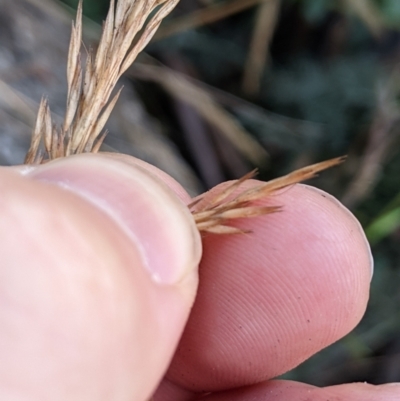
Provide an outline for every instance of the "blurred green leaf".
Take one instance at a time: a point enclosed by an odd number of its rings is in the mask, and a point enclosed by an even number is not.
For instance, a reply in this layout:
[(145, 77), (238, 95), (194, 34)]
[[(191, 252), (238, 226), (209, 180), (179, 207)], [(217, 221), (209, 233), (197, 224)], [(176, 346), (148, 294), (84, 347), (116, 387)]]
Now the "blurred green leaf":
[(398, 24), (400, 21), (400, 1), (398, 0), (383, 0), (379, 2), (380, 4), (381, 11), (386, 21), (390, 24)]
[(400, 226), (400, 206), (382, 215), (376, 219), (367, 227), (365, 231), (368, 239), (372, 246), (376, 244), (399, 228)]

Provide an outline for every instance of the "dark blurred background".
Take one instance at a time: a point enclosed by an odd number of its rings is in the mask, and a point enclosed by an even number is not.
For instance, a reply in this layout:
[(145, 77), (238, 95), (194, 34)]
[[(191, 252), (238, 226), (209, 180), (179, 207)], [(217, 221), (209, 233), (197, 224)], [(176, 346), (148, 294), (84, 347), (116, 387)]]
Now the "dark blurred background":
[[(367, 381), (375, 384), (400, 380), (400, 37), (400, 0), (182, 0), (177, 8), (163, 24), (154, 39), (127, 74), (123, 98), (119, 102), (109, 125), (110, 133), (104, 149), (132, 154), (160, 167), (172, 175), (194, 195), (225, 180), (239, 177), (255, 167), (259, 168), (261, 179), (267, 180), (308, 164), (344, 154), (349, 156), (345, 164), (324, 173), (313, 184), (334, 194), (359, 218), (371, 243), (375, 260), (375, 271), (368, 310), (362, 322), (352, 333), (284, 376), (316, 385), (326, 385), (355, 381)], [(63, 4), (55, 0), (0, 0), (0, 165), (22, 163), (41, 94), (46, 94), (55, 116), (63, 114), (66, 88), (65, 71), (70, 22), (77, 2), (68, 0)], [(86, 43), (96, 46), (102, 20), (108, 10), (108, 0), (84, 0)]]

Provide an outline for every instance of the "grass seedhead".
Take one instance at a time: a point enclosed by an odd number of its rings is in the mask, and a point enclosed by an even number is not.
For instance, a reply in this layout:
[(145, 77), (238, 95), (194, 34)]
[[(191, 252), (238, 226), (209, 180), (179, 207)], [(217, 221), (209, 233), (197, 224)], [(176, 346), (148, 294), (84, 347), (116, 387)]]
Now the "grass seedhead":
[[(67, 76), (68, 90), (64, 122), (58, 127), (53, 124), (50, 108), (46, 97), (41, 100), (35, 127), (32, 136), (31, 145), (25, 160), (26, 164), (42, 163), (55, 159), (81, 153), (97, 153), (107, 133), (103, 129), (121, 93), (121, 89), (113, 95), (116, 84), (122, 74), (126, 71), (153, 36), (162, 21), (174, 8), (179, 0), (111, 0), (108, 14), (103, 26), (102, 36), (96, 54), (91, 49), (87, 53), (84, 67), (82, 63), (81, 43), (82, 39), (82, 0), (80, 0), (77, 11), (76, 21), (72, 25), (72, 30), (69, 48), (67, 67)], [(205, 204), (201, 196), (189, 205), (199, 230), (205, 232), (221, 234), (231, 234), (246, 233), (246, 231), (229, 225), (230, 220), (255, 217), (280, 211), (280, 206), (257, 206), (255, 202), (272, 194), (281, 189), (313, 177), (319, 172), (342, 162), (345, 158), (337, 158), (300, 169), (283, 177), (256, 186), (247, 190), (240, 191), (241, 184), (255, 176), (256, 170), (233, 182), (217, 195)]]
[[(221, 192), (205, 204), (202, 196), (198, 197), (188, 206), (192, 211), (195, 221), (199, 230), (203, 232), (223, 234), (234, 234), (245, 231), (229, 226), (229, 221), (235, 219), (255, 217), (281, 211), (281, 206), (260, 206), (254, 205), (254, 202), (270, 196), (279, 190), (309, 179), (313, 178), (320, 172), (343, 162), (346, 157), (339, 157), (299, 169), (287, 175), (256, 186), (244, 191), (240, 191), (240, 186), (249, 179), (254, 177), (256, 172), (255, 170), (246, 175), (240, 179), (234, 181)], [(238, 195), (231, 196), (237, 191)]]
[(52, 127), (50, 109), (46, 99), (42, 100), (39, 109), (37, 121), (32, 137), (31, 145), (25, 160), (25, 164), (41, 163), (54, 159), (80, 153), (90, 152), (94, 153), (98, 151), (104, 138), (103, 128), (118, 99), (120, 90), (113, 96), (114, 89), (121, 75), (126, 71), (153, 36), (161, 22), (174, 8), (179, 0), (112, 0), (106, 20), (103, 26), (103, 31), (96, 55), (89, 49), (84, 68), (82, 64), (83, 57), (81, 52), (82, 34), (82, 0), (78, 4), (76, 20), (72, 25), (72, 29), (67, 64), (67, 75), (68, 91), (64, 121), (60, 127)]

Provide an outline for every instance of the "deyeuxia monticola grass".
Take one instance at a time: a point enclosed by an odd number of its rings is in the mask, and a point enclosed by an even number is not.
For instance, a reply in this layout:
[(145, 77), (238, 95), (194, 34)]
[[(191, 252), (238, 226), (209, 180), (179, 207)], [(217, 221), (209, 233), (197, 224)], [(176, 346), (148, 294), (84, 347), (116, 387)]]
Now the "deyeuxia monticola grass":
[[(177, 0), (111, 0), (108, 14), (103, 26), (102, 36), (96, 52), (88, 50), (84, 64), (81, 51), (82, 35), (82, 0), (78, 4), (76, 20), (72, 27), (67, 66), (68, 91), (64, 121), (60, 126), (54, 126), (48, 101), (44, 97), (40, 104), (30, 148), (24, 162), (28, 164), (36, 164), (75, 154), (89, 152), (94, 153), (98, 152), (106, 134), (104, 127), (118, 99), (121, 89), (113, 94), (116, 84), (123, 73), (127, 70), (155, 33), (161, 22), (177, 4)], [(313, 177), (319, 172), (342, 162), (344, 158), (337, 158), (300, 169), (283, 177), (258, 185), (248, 190), (240, 191), (241, 183), (254, 176), (254, 171), (240, 179), (232, 182), (227, 188), (206, 204), (198, 197), (190, 206), (199, 231), (221, 234), (232, 234), (246, 232), (228, 224), (231, 219), (254, 217), (279, 211), (279, 205), (264, 207), (254, 205), (255, 201), (268, 196), (278, 190)], [(233, 195), (238, 190), (238, 195)]]

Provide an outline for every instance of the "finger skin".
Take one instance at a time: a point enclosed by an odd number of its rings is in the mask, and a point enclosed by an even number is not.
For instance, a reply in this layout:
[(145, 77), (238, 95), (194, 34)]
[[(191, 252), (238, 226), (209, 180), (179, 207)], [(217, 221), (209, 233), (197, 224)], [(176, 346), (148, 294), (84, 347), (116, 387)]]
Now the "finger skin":
[(320, 388), (306, 384), (283, 380), (281, 381), (274, 381), (215, 394), (201, 398), (203, 401), (246, 401), (250, 400), (265, 401), (364, 401), (396, 401), (400, 399), (400, 384), (375, 386), (365, 383), (357, 383), (332, 386), (324, 388)]
[[(288, 339), (286, 339), (287, 349), (274, 350), (272, 349), (277, 347), (271, 342), (260, 342), (257, 337), (254, 338), (247, 335), (253, 333), (247, 322), (251, 321), (251, 323), (255, 326), (254, 329), (257, 329), (257, 324), (259, 330), (255, 330), (256, 333), (265, 334), (267, 328), (272, 330), (268, 334), (269, 336), (275, 332), (280, 333), (276, 328), (282, 329), (282, 338), (286, 336), (290, 337), (290, 333), (285, 333), (285, 330), (293, 330), (292, 337), (296, 339), (299, 334), (295, 331), (300, 328), (300, 335), (309, 336), (311, 331), (315, 334), (313, 328), (307, 325), (305, 328), (301, 326), (302, 321), (297, 315), (297, 322), (295, 318), (293, 322), (285, 326), (287, 319), (285, 319), (285, 323), (279, 328), (279, 320), (273, 312), (275, 307), (282, 307), (280, 311), (286, 312), (287, 317), (294, 318), (287, 312), (293, 312), (292, 308), (286, 308), (275, 298), (283, 295), (283, 296), (287, 298), (289, 303), (296, 300), (289, 291), (287, 294), (287, 289), (293, 289), (293, 284), (287, 283), (288, 280), (279, 276), (278, 269), (274, 267), (279, 265), (280, 258), (276, 258), (276, 255), (267, 253), (265, 249), (266, 239), (268, 245), (272, 242), (273, 245), (282, 245), (283, 249), (285, 244), (279, 243), (274, 236), (287, 235), (289, 234), (285, 230), (291, 231), (290, 224), (284, 221), (269, 221), (273, 216), (265, 216), (269, 219), (264, 221), (271, 225), (268, 229), (264, 228), (264, 224), (258, 223), (260, 218), (255, 219), (251, 224), (250, 220), (237, 223), (243, 228), (247, 227), (253, 229), (256, 240), (256, 246), (251, 243), (251, 247), (244, 241), (244, 237), (237, 243), (231, 243), (235, 246), (228, 247), (224, 241), (220, 242), (223, 239), (221, 237), (213, 239), (210, 235), (203, 240), (206, 245), (207, 258), (204, 262), (202, 268), (207, 274), (202, 275), (202, 281), (205, 276), (204, 281), (208, 283), (207, 285), (210, 286), (207, 291), (206, 284), (201, 284), (203, 294), (199, 299), (194, 310), (195, 315), (194, 316), (196, 321), (200, 322), (202, 327), (198, 327), (197, 333), (193, 334), (191, 340), (189, 334), (189, 345), (191, 341), (195, 342), (196, 347), (200, 347), (204, 351), (207, 356), (203, 361), (196, 355), (188, 364), (186, 360), (184, 363), (179, 362), (179, 358), (177, 358), (179, 363), (173, 362), (177, 367), (177, 375), (184, 379), (180, 380), (174, 380), (173, 369), (170, 370), (169, 375), (171, 379), (168, 386), (164, 385), (167, 381), (160, 387), (165, 389), (165, 394), (169, 394), (169, 397), (163, 399), (174, 399), (173, 394), (181, 394), (181, 399), (183, 400), (190, 399), (190, 391), (186, 390), (179, 390), (179, 388), (182, 384), (185, 388), (193, 389), (195, 387), (199, 391), (205, 391), (209, 383), (211, 383), (211, 387), (216, 388), (220, 388), (236, 386), (244, 384), (260, 381), (260, 377), (268, 376), (268, 372), (276, 370), (282, 369), (282, 365), (289, 365), (293, 364), (294, 357), (299, 351), (298, 347), (311, 353), (313, 352), (313, 346), (305, 347), (299, 340), (299, 346), (296, 345), (294, 350), (289, 349), (293, 346)], [(350, 257), (359, 258), (358, 262), (351, 266), (350, 271), (353, 269), (355, 270), (354, 275), (348, 274), (343, 277), (335, 278), (332, 282), (336, 279), (338, 283), (334, 282), (333, 289), (327, 292), (327, 295), (335, 295), (345, 292), (344, 289), (354, 284), (356, 284), (354, 292), (352, 289), (344, 298), (344, 300), (340, 299), (337, 303), (338, 309), (348, 307), (348, 313), (343, 313), (339, 320), (335, 320), (334, 325), (335, 326), (334, 330), (328, 327), (332, 324), (333, 320), (332, 321), (328, 315), (325, 323), (325, 327), (322, 323), (322, 329), (326, 331), (325, 337), (322, 339), (315, 335), (313, 339), (315, 341), (319, 340), (319, 345), (314, 348), (323, 347), (324, 341), (327, 342), (332, 341), (328, 338), (333, 338), (340, 336), (339, 332), (348, 326), (346, 330), (354, 324), (361, 314), (367, 298), (365, 288), (368, 287), (369, 277), (368, 264), (369, 266), (369, 256), (364, 242), (362, 236), (360, 236), (359, 228), (348, 215), (344, 216), (343, 213), (343, 209), (340, 213), (337, 209), (335, 214), (331, 209), (339, 208), (337, 204), (334, 208), (332, 205), (328, 206), (328, 201), (324, 206), (320, 199), (317, 201), (311, 199), (311, 205), (314, 201), (316, 208), (316, 217), (324, 215), (320, 209), (325, 210), (325, 214), (329, 214), (333, 213), (333, 216), (337, 218), (344, 226), (351, 227), (351, 231), (355, 231), (355, 238), (348, 244), (347, 248), (351, 248), (351, 244), (353, 247), (353, 253), (349, 252), (349, 249), (339, 249), (338, 244), (336, 244), (328, 253), (328, 255), (320, 255), (317, 250), (326, 249), (320, 243), (319, 247), (314, 245), (313, 249), (317, 256), (317, 259), (321, 262), (328, 261), (327, 266), (333, 268), (333, 270), (339, 270), (338, 275), (347, 267), (351, 264), (346, 260)], [(307, 304), (310, 305), (310, 299), (325, 304), (326, 300), (322, 298), (322, 299), (315, 300), (317, 294), (323, 295), (323, 286), (327, 287), (325, 280), (328, 276), (324, 273), (316, 277), (312, 277), (311, 284), (311, 296), (307, 291), (303, 298), (305, 299), (302, 302), (296, 301), (303, 305), (296, 310), (304, 315)], [(275, 196), (272, 200), (272, 204), (276, 204), (283, 205), (285, 211), (293, 212), (293, 210), (287, 208), (286, 202), (290, 205), (300, 201), (301, 200), (306, 204), (310, 203), (310, 200), (302, 194), (297, 193), (289, 199), (282, 198), (283, 194), (279, 196)], [(264, 268), (260, 269), (261, 263), (249, 264), (249, 260), (256, 260), (261, 257), (264, 257), (263, 264), (269, 268), (274, 278), (276, 278), (275, 282), (269, 281), (269, 277), (265, 277)], [(303, 214), (304, 218), (303, 221), (294, 219), (291, 223), (296, 224), (302, 224), (305, 228), (309, 222), (313, 223), (313, 219), (308, 219), (307, 208), (300, 211), (296, 209), (294, 212), (297, 213)], [(297, 269), (293, 272), (290, 268), (288, 273), (284, 274), (294, 274), (296, 283), (295, 289), (298, 290), (298, 285), (302, 289), (301, 283), (305, 281), (304, 288), (309, 285), (302, 275), (297, 274)], [(309, 254), (300, 247), (301, 253), (298, 252), (293, 256), (294, 250), (298, 250), (299, 244), (295, 244), (297, 245), (292, 249), (291, 254), (287, 255), (287, 259), (293, 258), (295, 260), (302, 258)], [(272, 299), (263, 296), (257, 297), (253, 296), (253, 300), (249, 294), (260, 289), (265, 296), (265, 290), (271, 290), (272, 288), (275, 292), (275, 297), (269, 297)], [(237, 332), (231, 330), (236, 327), (235, 320), (238, 316), (247, 323), (241, 330), (242, 332), (238, 337)], [(263, 305), (263, 301), (267, 308), (264, 309), (268, 312), (267, 317), (277, 320), (271, 319), (272, 323), (267, 322), (268, 324), (258, 315), (259, 311)], [(221, 356), (217, 351), (214, 358), (211, 353), (215, 350), (215, 340), (219, 344), (226, 348), (228, 352), (227, 352)], [(242, 288), (248, 288), (248, 290), (243, 292), (237, 291), (238, 295), (243, 296), (243, 304), (239, 303), (237, 298), (232, 298), (232, 293), (238, 289), (242, 289)], [(332, 231), (332, 222), (326, 221), (322, 217), (322, 228), (330, 227), (331, 232), (335, 233), (335, 224), (340, 225), (336, 221)], [(210, 311), (202, 311), (208, 302), (204, 302), (204, 298), (211, 297), (211, 306), (215, 301), (216, 303), (211, 309), (211, 314)], [(246, 369), (243, 369), (243, 362), (246, 363), (246, 358), (242, 358), (248, 356), (248, 360), (251, 364), (255, 361), (254, 365), (255, 369), (250, 368)], [(311, 266), (306, 268), (304, 273), (305, 277), (308, 273), (316, 270), (314, 264), (318, 263), (311, 260)], [(110, 383), (110, 377), (112, 382), (114, 376), (107, 371), (102, 377), (104, 378), (104, 383)], [(83, 209), (84, 219), (90, 223), (91, 229), (86, 231), (91, 233), (93, 228), (91, 224), (90, 212), (88, 215)], [(146, 371), (147, 368), (142, 365), (141, 368), (141, 379), (148, 380), (148, 377)], [(316, 319), (315, 326), (319, 326), (324, 319), (321, 319), (321, 316), (314, 316), (312, 320)], [(199, 370), (199, 372), (192, 374), (191, 369), (194, 364), (197, 370), (197, 366), (203, 367), (203, 370)], [(147, 336), (148, 332), (144, 329), (141, 333), (149, 339), (149, 343), (155, 339), (150, 335)], [(216, 325), (207, 325), (208, 317), (215, 318)], [(336, 236), (337, 234), (336, 242), (341, 242), (337, 239), (343, 238), (343, 232), (338, 232), (341, 230), (336, 230)], [(239, 274), (241, 265), (250, 273), (249, 275)], [(227, 334), (234, 333), (233, 336), (224, 335), (224, 327), (221, 327), (221, 322), (225, 324), (225, 328), (230, 332)], [(94, 389), (89, 386), (85, 385), (85, 389), (92, 398), (94, 393), (89, 392)], [(276, 358), (272, 362), (276, 365), (271, 367), (269, 361), (265, 360), (271, 356)], [(277, 282), (282, 287), (286, 286), (286, 291), (284, 287), (280, 293), (275, 288)], [(232, 310), (230, 306), (237, 308), (239, 313), (236, 316), (234, 313), (230, 313)], [(63, 204), (62, 199), (57, 199), (57, 205), (56, 209)], [(284, 229), (280, 231), (275, 228), (274, 225), (283, 225)], [(265, 358), (263, 354), (263, 359), (260, 364), (260, 357), (256, 354), (265, 352)], [(83, 380), (87, 380), (86, 374), (91, 369), (85, 369), (85, 375), (83, 375)], [(65, 249), (57, 245), (54, 249), (58, 251), (62, 249), (65, 253)], [(344, 266), (340, 267), (338, 265), (340, 260), (345, 260)], [(178, 194), (182, 199), (185, 199), (185, 195), (183, 191)], [(301, 230), (300, 237), (307, 233), (309, 234), (307, 230)], [(217, 379), (215, 382), (214, 378), (209, 377), (216, 372), (217, 374)], [(318, 311), (324, 310), (324, 305), (318, 305)], [(126, 362), (126, 356), (124, 351), (124, 354), (120, 362)], [(107, 294), (101, 294), (106, 295), (105, 298), (109, 301), (113, 299)], [(157, 294), (158, 301), (154, 303), (150, 303), (153, 305), (163, 299)], [(314, 228), (313, 234), (318, 237), (318, 233), (321, 234)], [(144, 306), (147, 310), (151, 310), (145, 301)], [(32, 392), (29, 392), (29, 395), (27, 399), (32, 400)], [(59, 389), (53, 389), (57, 390), (58, 399), (63, 399), (58, 395), (60, 394)], [(41, 388), (52, 389), (52, 386), (43, 386)], [(243, 345), (244, 347), (241, 354), (238, 349)], [(126, 366), (123, 364), (119, 367), (123, 371)], [(219, 368), (222, 364), (222, 367), (219, 371), (215, 368), (216, 364)], [(96, 399), (103, 399), (97, 393), (96, 395)], [(217, 318), (222, 311), (222, 320)], [(148, 316), (146, 316), (143, 321), (149, 322)], [(322, 283), (321, 287), (317, 292), (318, 286), (315, 284), (320, 284)], [(218, 298), (222, 290), (224, 297)], [(124, 376), (119, 374), (119, 377), (123, 382)], [(221, 249), (224, 253), (218, 257), (218, 255)], [(228, 286), (221, 285), (225, 281), (227, 281)], [(114, 237), (111, 230), (110, 237), (111, 235), (114, 239), (119, 237), (118, 236)], [(75, 250), (80, 248), (77, 245), (73, 245)], [(129, 257), (130, 265), (135, 264)], [(23, 216), (25, 225), (27, 220), (26, 216)], [(268, 262), (271, 256), (272, 260), (275, 264)], [(268, 247), (267, 251), (271, 252), (272, 247)], [(297, 241), (288, 241), (293, 245)], [(201, 320), (203, 318), (206, 324), (204, 326)], [(279, 352), (284, 357), (279, 359)], [(39, 241), (35, 241), (35, 246), (37, 247)], [(296, 266), (304, 268), (301, 263)], [(355, 305), (350, 305), (354, 299), (355, 301)], [(102, 387), (103, 391), (102, 395), (105, 396), (104, 387)], [(66, 199), (67, 203), (72, 204), (70, 200)], [(37, 186), (34, 192), (37, 196)], [(46, 272), (44, 274), (46, 278), (49, 273)], [(124, 388), (119, 383), (118, 388)], [(42, 397), (37, 399), (45, 399), (42, 393)], [(142, 285), (139, 279), (138, 286)], [(173, 326), (173, 317), (170, 320)], [(81, 353), (83, 354), (87, 354), (86, 350)], [(194, 323), (190, 322), (189, 328)], [(229, 237), (230, 241), (235, 237)], [(287, 267), (283, 266), (283, 270), (287, 269)], [(214, 287), (214, 291), (208, 291)], [(227, 340), (228, 344), (222, 344)], [(182, 353), (182, 347), (178, 353)], [(135, 386), (138, 382), (133, 381)], [(49, 194), (47, 192), (47, 199), (49, 198)], [(109, 227), (109, 220), (107, 223), (107, 227)], [(10, 399), (9, 397), (5, 396), (5, 399)], [(318, 317), (321, 322), (318, 324)], [(68, 366), (62, 366), (67, 369), (68, 369)], [(78, 217), (82, 219), (82, 214)], [(49, 239), (49, 234), (45, 238)], [(108, 360), (103, 358), (103, 362)], [(119, 373), (118, 368), (115, 373)], [(107, 324), (106, 332), (109, 327)], [(185, 345), (184, 340), (181, 344)], [(324, 233), (324, 230), (319, 230), (323, 233)], [(150, 327), (152, 324), (150, 318)], [(30, 198), (26, 194), (26, 198)], [(326, 213), (328, 209), (330, 213)], [(84, 229), (82, 233), (86, 233)], [(324, 239), (324, 235), (322, 235), (322, 239)], [(320, 237), (318, 241), (322, 241)], [(274, 242), (270, 240), (274, 238)], [(347, 254), (347, 258), (343, 257)], [(45, 264), (49, 262), (45, 260)], [(155, 352), (156, 356), (159, 352)], [(57, 359), (57, 355), (53, 356)], [(78, 239), (83, 237), (78, 236)], [(346, 243), (348, 238), (346, 236)], [(17, 251), (15, 249), (14, 255)], [(221, 268), (216, 266), (223, 266)], [(248, 285), (250, 282), (252, 286)], [(251, 319), (249, 319), (249, 313), (250, 315)], [(154, 381), (154, 374), (152, 379)], [(32, 193), (29, 195), (32, 197)], [(319, 252), (323, 254), (325, 252)], [(280, 277), (281, 281), (278, 281)], [(341, 283), (342, 280), (345, 283)], [(225, 302), (223, 299), (225, 296)], [(199, 310), (197, 304), (199, 304)], [(104, 322), (100, 323), (104, 325)], [(154, 325), (153, 327), (153, 333), (154, 331)], [(212, 341), (209, 341), (210, 337)], [(89, 353), (89, 359), (91, 357)], [(112, 355), (113, 358), (116, 355)], [(105, 372), (99, 372), (103, 374)], [(203, 375), (204, 373), (204, 377), (200, 377)], [(149, 388), (148, 384), (146, 388)], [(91, 397), (86, 399), (92, 399)], [(15, 181), (13, 181), (14, 186)], [(260, 281), (264, 283), (259, 283)], [(79, 233), (81, 233), (79, 229)], [(108, 242), (108, 240), (104, 242)], [(42, 362), (41, 366), (43, 366)], [(96, 390), (102, 389), (100, 388)], [(113, 400), (117, 398), (113, 398)]]
[(191, 202), (191, 198), (184, 188), (172, 177), (163, 171), (156, 167), (144, 161), (130, 156), (125, 154), (117, 153), (112, 153), (102, 152), (100, 157), (108, 158), (115, 161), (120, 161), (130, 166), (138, 166), (143, 168), (150, 173), (154, 175), (171, 189), (178, 198), (182, 200), (185, 204), (189, 204)]
[[(148, 399), (167, 367), (188, 315), (195, 294), (197, 282), (195, 269), (178, 283), (165, 285), (156, 282), (145, 268), (139, 244), (134, 242), (109, 215), (73, 191), (33, 175), (22, 177), (19, 170), (0, 169), (0, 229), (3, 234), (0, 249), (0, 351), (2, 361), (0, 365), (0, 400), (53, 400), (144, 401)], [(79, 158), (79, 166), (83, 166), (80, 177), (92, 182), (99, 178), (99, 186), (117, 195), (118, 190), (127, 195), (133, 192), (120, 187), (121, 183), (109, 170), (109, 162), (100, 158), (95, 172), (85, 169), (85, 157)], [(171, 213), (182, 213), (182, 222), (188, 214), (183, 203), (172, 201), (167, 193), (164, 200)], [(57, 166), (57, 174), (74, 179), (77, 161), (70, 157), (61, 172)], [(125, 202), (135, 204), (141, 193), (136, 193), (134, 198), (127, 196)], [(162, 203), (163, 183), (155, 184)], [(167, 247), (179, 246), (179, 241), (172, 237)], [(52, 168), (50, 164), (43, 168), (47, 175)], [(143, 210), (153, 219), (152, 211)], [(189, 218), (187, 224), (194, 225)], [(176, 256), (173, 261), (183, 259)], [(116, 181), (119, 187), (112, 187)]]
[(260, 204), (282, 206), (282, 212), (236, 222), (236, 226), (253, 231), (246, 235), (221, 236), (206, 234), (203, 238), (204, 251), (200, 269), (200, 286), (194, 307), (175, 356), (167, 374), (167, 379), (183, 388), (198, 392), (218, 391), (264, 381), (277, 376), (293, 368), (312, 355), (345, 335), (359, 322), (365, 310), (368, 298), (371, 273), (371, 258), (367, 242), (359, 224), (353, 216), (331, 196), (303, 185), (298, 185), (264, 200)]

